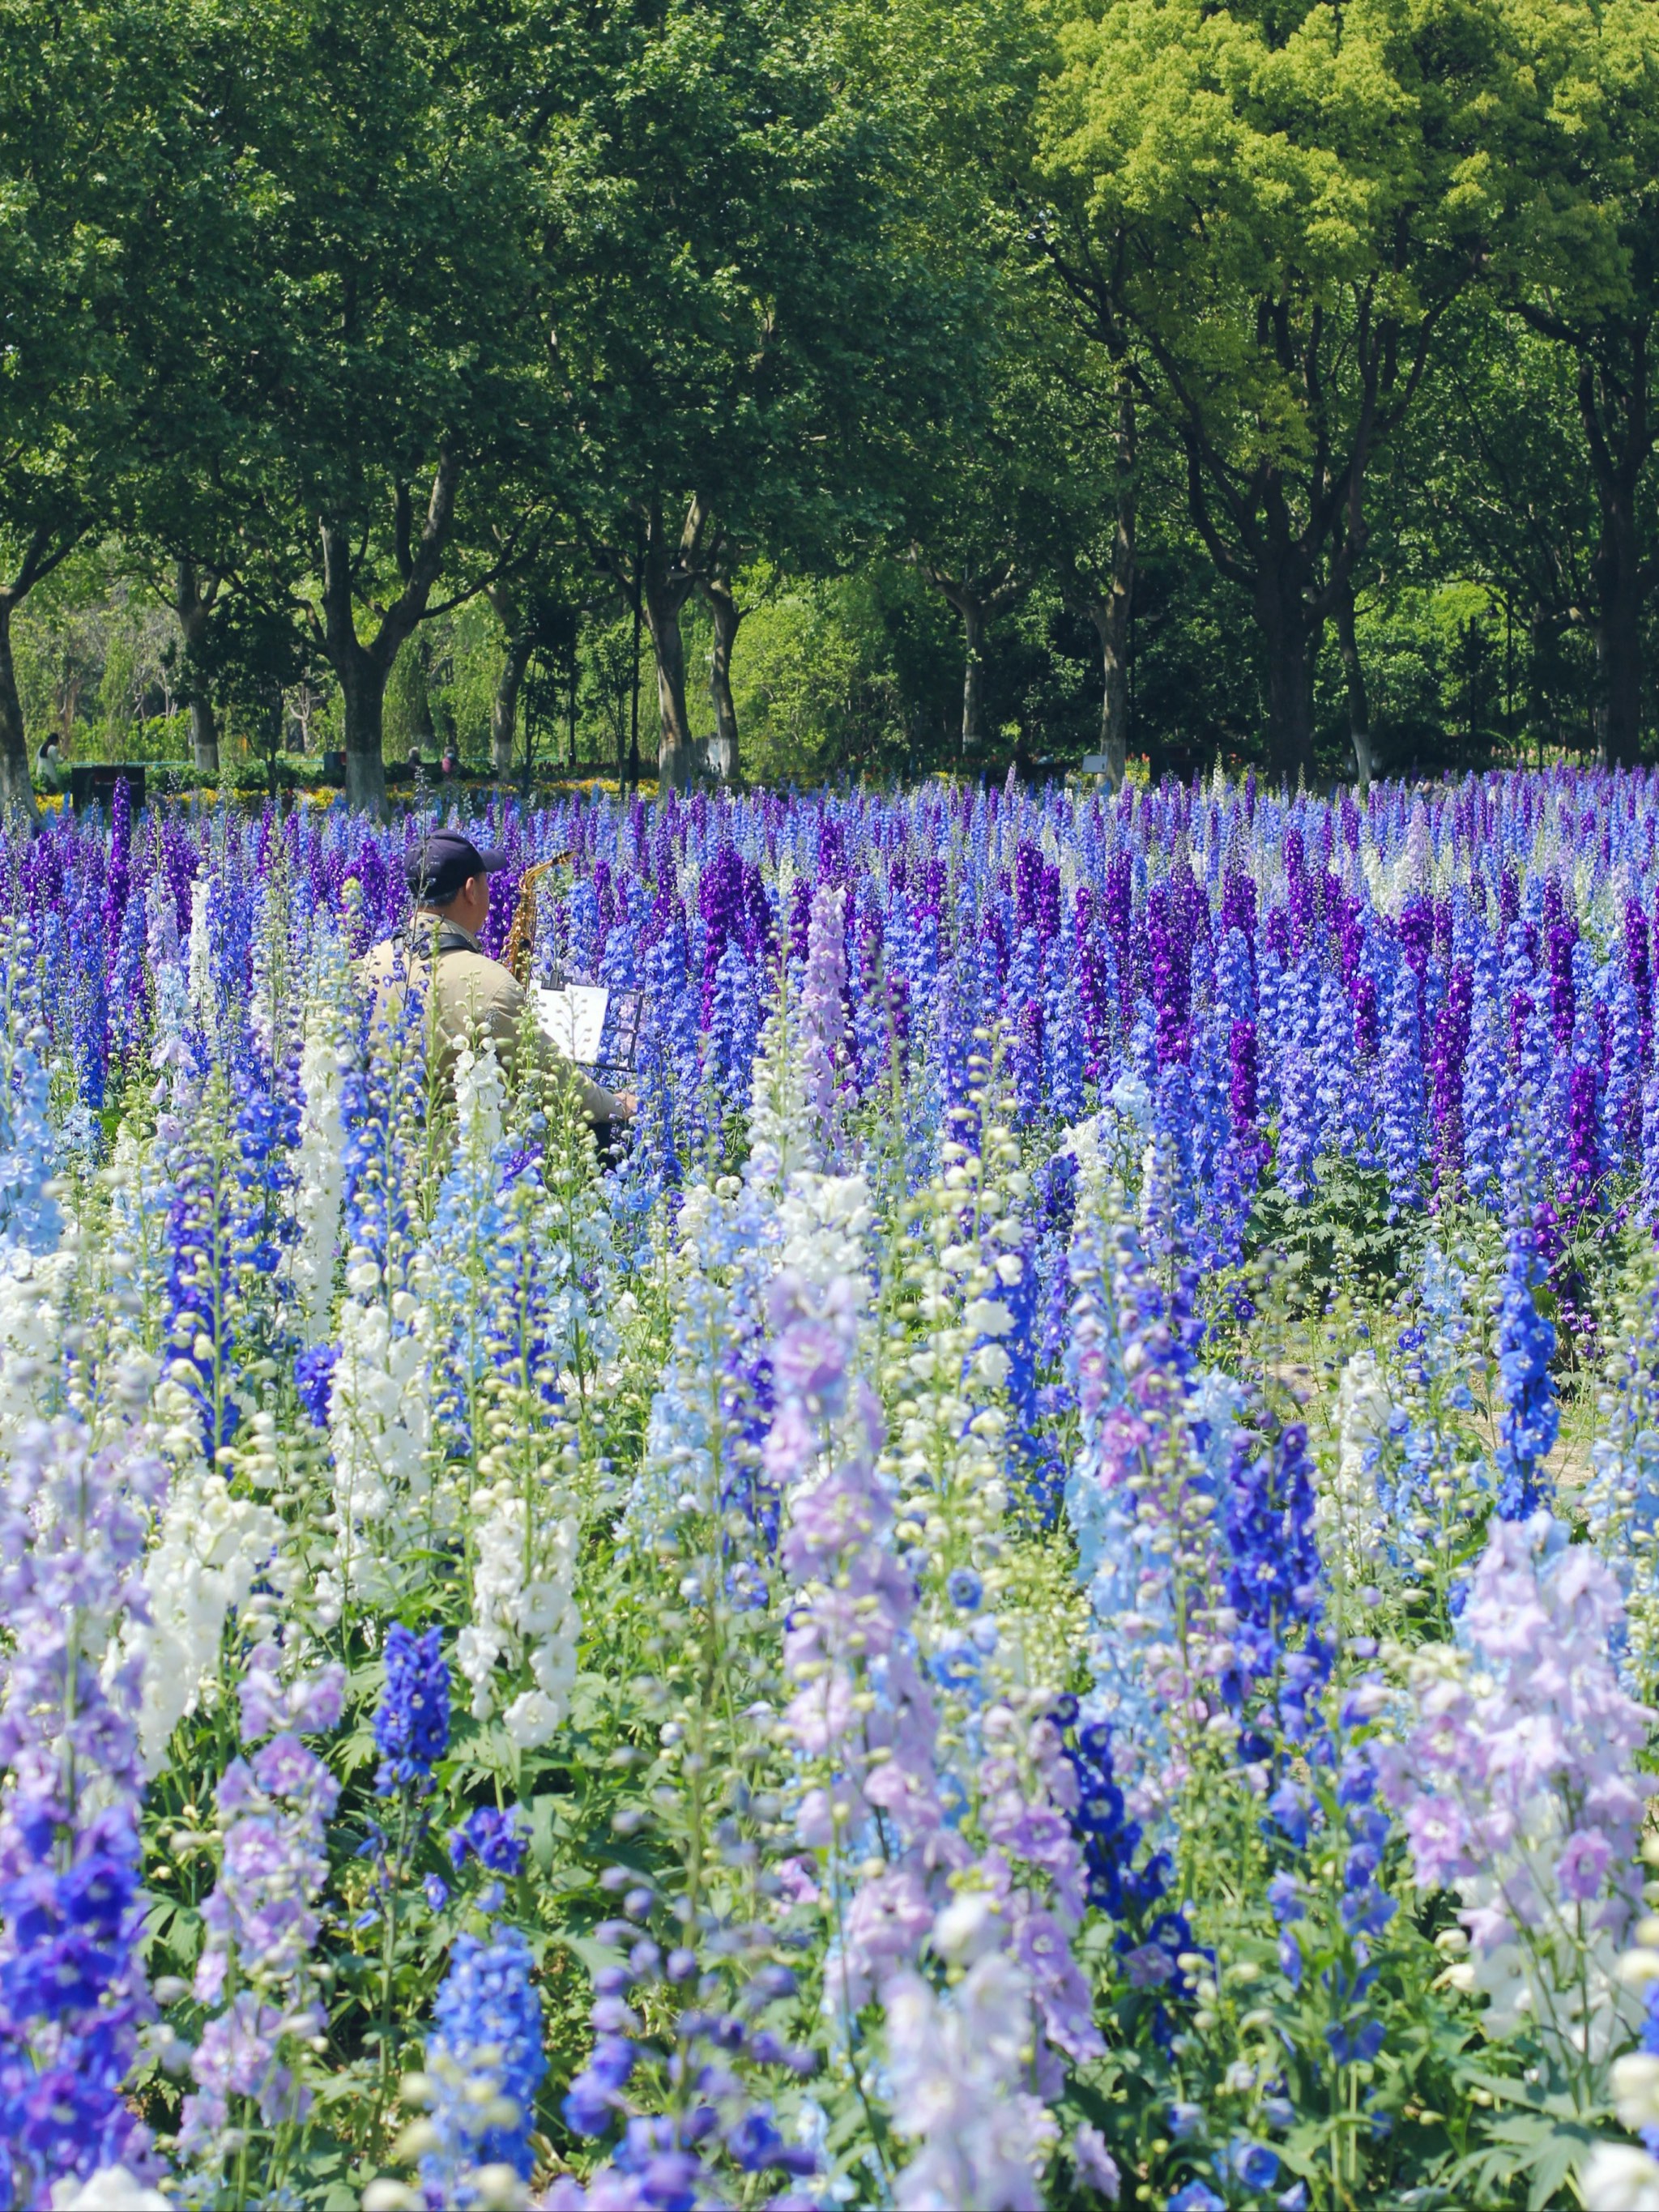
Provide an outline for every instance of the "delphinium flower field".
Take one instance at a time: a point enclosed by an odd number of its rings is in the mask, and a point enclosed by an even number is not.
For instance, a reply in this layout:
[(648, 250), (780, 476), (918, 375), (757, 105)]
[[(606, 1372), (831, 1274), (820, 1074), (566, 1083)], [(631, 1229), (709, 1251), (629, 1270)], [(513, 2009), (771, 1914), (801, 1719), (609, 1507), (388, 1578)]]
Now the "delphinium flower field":
[(502, 949), (534, 864), (532, 973), (603, 984), (639, 1021), (632, 1132), (602, 1157), (559, 1076), (532, 1052), (436, 1051), (419, 998), (372, 1030), (356, 963), (404, 919), (404, 860), (420, 824), (116, 808), (0, 841), (0, 2201), (25, 2206), (781, 2208), (1659, 2206), (1659, 1841), (1646, 1819), (1659, 1673), (1659, 1068), (1654, 1048), (1659, 778), (1559, 773), (1326, 802), (1224, 785), (1106, 795), (958, 791), (498, 810), (476, 833), (507, 848), (488, 937)]

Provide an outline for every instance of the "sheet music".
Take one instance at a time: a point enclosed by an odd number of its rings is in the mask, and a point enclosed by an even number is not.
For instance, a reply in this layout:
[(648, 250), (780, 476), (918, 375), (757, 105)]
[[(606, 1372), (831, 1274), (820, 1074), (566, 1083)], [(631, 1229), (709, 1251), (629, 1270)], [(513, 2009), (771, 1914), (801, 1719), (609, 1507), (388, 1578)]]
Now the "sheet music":
[(598, 1059), (610, 995), (605, 988), (570, 985), (560, 989), (536, 988), (537, 1016), (539, 1026), (560, 1053), (576, 1064), (592, 1066)]

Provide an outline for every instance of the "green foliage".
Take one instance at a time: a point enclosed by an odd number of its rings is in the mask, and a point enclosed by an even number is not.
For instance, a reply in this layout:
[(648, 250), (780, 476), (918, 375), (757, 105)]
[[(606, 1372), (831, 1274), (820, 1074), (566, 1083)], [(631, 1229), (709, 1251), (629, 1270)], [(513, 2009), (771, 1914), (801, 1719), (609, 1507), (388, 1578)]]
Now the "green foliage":
[(634, 723), (634, 587), (647, 601), (639, 733), (648, 763), (660, 732), (654, 649), (696, 738), (714, 729), (708, 591), (730, 589), (741, 612), (730, 681), (745, 773), (767, 781), (1073, 764), (1101, 743), (1103, 666), (1091, 609), (1123, 548), (1127, 740), (1157, 774), (1261, 762), (1293, 775), (1346, 773), (1353, 695), (1334, 630), (1349, 594), (1377, 769), (1409, 775), (1595, 746), (1626, 757), (1652, 732), (1656, 530), (1650, 358), (1659, 291), (1650, 179), (1659, 161), (1659, 36), (1646, 0), (1363, 0), (1345, 9), (1182, 0), (993, 0), (631, 5), (581, 18), (542, 0), (418, 0), (404, 9), (104, 0), (56, 15), (11, 0), (0, 121), (0, 615), (15, 667), (0, 667), (0, 753), (45, 734), (118, 750), (133, 724), (210, 699), (234, 746), (269, 746), (278, 688), (313, 737), (485, 757), (510, 632), (542, 599), (579, 609), (575, 763), (614, 766)]

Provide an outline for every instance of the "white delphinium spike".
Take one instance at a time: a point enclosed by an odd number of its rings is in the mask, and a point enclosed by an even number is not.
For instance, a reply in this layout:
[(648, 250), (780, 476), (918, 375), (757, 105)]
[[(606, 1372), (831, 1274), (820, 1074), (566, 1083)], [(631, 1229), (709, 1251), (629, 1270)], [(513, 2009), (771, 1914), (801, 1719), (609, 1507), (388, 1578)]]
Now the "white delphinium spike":
[(522, 1751), (549, 1741), (566, 1717), (575, 1676), (580, 1619), (574, 1598), (574, 1569), (578, 1530), (574, 1516), (532, 1514), (510, 1480), (480, 1492), (475, 1500), (477, 1565), (473, 1574), (473, 1620), (459, 1633), (457, 1650), (459, 1668), (471, 1687), (472, 1716), (483, 1722), (495, 1711), (500, 1686), (495, 1674), (504, 1658), (514, 1672), (527, 1664), (532, 1682), (507, 1702), (501, 1718), (508, 1735)]
[(191, 921), (188, 944), (188, 998), (190, 1005), (199, 1013), (205, 1013), (213, 1005), (213, 991), (209, 908), (212, 878), (205, 875), (192, 883)]
[[(993, 1599), (1008, 1498), (1004, 1447), (1009, 1425), (1003, 1393), (1011, 1362), (1000, 1340), (1012, 1325), (993, 1257), (1009, 1200), (1000, 1185), (1009, 1172), (1006, 1131), (993, 1130), (985, 1156), (952, 1135), (943, 1146), (944, 1165), (914, 1201), (916, 1232), (908, 1272), (921, 1327), (904, 1352), (902, 1370), (884, 1383), (894, 1414), (884, 1467), (900, 1494), (899, 1542), (925, 1547), (931, 1583), (940, 1586), (951, 1569), (961, 1565), (990, 1571)], [(962, 1127), (968, 1109), (956, 1109)]]
[(870, 1233), (874, 1222), (868, 1185), (863, 1174), (834, 1176), (801, 1171), (791, 1176), (777, 1206), (781, 1241), (776, 1264), (788, 1267), (820, 1287), (842, 1277), (865, 1281), (870, 1277)]
[(0, 1254), (0, 1448), (7, 1447), (29, 1421), (49, 1417), (61, 1407), (63, 1391), (62, 1361), (64, 1330), (76, 1261), (71, 1250), (37, 1255), (16, 1246)]
[(368, 1589), (373, 1581), (372, 1561), (383, 1546), (399, 1548), (402, 1510), (423, 1501), (429, 1485), (428, 1452), (432, 1426), (429, 1389), (434, 1349), (428, 1302), (410, 1288), (385, 1291), (381, 1268), (371, 1255), (359, 1247), (349, 1255), (339, 1327), (339, 1353), (331, 1377), (329, 1417), (338, 1550), (346, 1589)]
[(507, 1089), (492, 1038), (485, 1036), (476, 1051), (465, 1045), (456, 1055), (453, 1077), (458, 1127), (458, 1153), (474, 1165), (487, 1164), (503, 1137)]
[(754, 1066), (748, 1126), (750, 1149), (744, 1176), (750, 1185), (780, 1189), (790, 1174), (817, 1163), (806, 1129), (805, 1092), (791, 1012), (787, 969), (781, 967), (777, 999), (763, 1025)]
[(84, 1254), (78, 1288), (82, 1318), (81, 1356), (69, 1374), (68, 1395), (78, 1414), (100, 1437), (125, 1429), (136, 1414), (153, 1413), (153, 1395), (162, 1372), (161, 1361), (149, 1350), (167, 1267), (167, 1217), (173, 1188), (157, 1164), (154, 1144), (139, 1139), (129, 1115), (118, 1130), (110, 1164), (102, 1176), (110, 1194), (107, 1237)]
[[(742, 1200), (719, 1200), (706, 1190), (695, 1206), (725, 1206), (725, 1233), (738, 1232), (738, 1264), (754, 1292), (757, 1312), (763, 1302), (765, 1286), (780, 1270), (787, 1269), (821, 1291), (839, 1279), (857, 1283), (866, 1293), (861, 1314), (862, 1329), (873, 1333), (877, 1311), (870, 1243), (875, 1215), (868, 1179), (862, 1171), (843, 1176), (823, 1174), (806, 1091), (800, 1020), (789, 1006), (787, 969), (782, 969), (778, 1004), (765, 1026), (755, 1065), (750, 1125), (750, 1146)], [(873, 1342), (861, 1345), (862, 1364), (870, 1365)], [(690, 1225), (694, 1215), (682, 1212), (682, 1230)]]
[(1334, 1568), (1339, 1565), (1353, 1578), (1359, 1578), (1382, 1551), (1384, 1533), (1376, 1481), (1377, 1458), (1389, 1436), (1393, 1405), (1384, 1376), (1370, 1347), (1362, 1346), (1346, 1361), (1339, 1382), (1339, 1432), (1337, 1464), (1333, 1474), (1322, 1470), (1314, 1516), (1322, 1553)]
[[(194, 1442), (194, 1452), (175, 1473), (144, 1577), (149, 1611), (149, 1625), (135, 1628), (130, 1644), (145, 1661), (139, 1738), (146, 1764), (153, 1773), (164, 1763), (169, 1740), (178, 1723), (217, 1692), (222, 1632), (232, 1607), (245, 1607), (256, 1581), (270, 1578), (284, 1531), (282, 1519), (270, 1506), (232, 1495), (226, 1479), (201, 1458), (199, 1416), (186, 1397), (185, 1413), (163, 1439), (176, 1448), (183, 1435)], [(164, 1383), (158, 1397), (178, 1386)]]
[(1659, 2162), (1637, 2144), (1607, 2142), (1596, 2144), (1579, 2179), (1586, 2212), (1659, 2212)]
[(439, 1351), (434, 1395), (437, 1434), (448, 1456), (446, 1474), (461, 1484), (461, 1510), (471, 1486), (469, 1452), (480, 1425), (483, 1387), (490, 1365), (490, 1282), (499, 1255), (505, 1216), (495, 1191), (495, 1150), (501, 1139), (504, 1086), (491, 1045), (477, 1054), (465, 1046), (457, 1056), (454, 1073), (458, 1127), (453, 1161), (441, 1187), (423, 1249), (422, 1266), (431, 1285), (433, 1339)]

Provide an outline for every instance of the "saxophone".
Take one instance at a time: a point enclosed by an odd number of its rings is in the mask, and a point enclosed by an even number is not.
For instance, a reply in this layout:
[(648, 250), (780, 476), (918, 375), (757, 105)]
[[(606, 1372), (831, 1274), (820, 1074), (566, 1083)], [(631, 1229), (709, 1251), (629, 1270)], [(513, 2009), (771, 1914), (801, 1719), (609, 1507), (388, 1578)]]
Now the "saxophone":
[(503, 952), (503, 963), (521, 985), (528, 985), (535, 946), (538, 924), (538, 887), (541, 878), (553, 870), (565, 866), (573, 856), (568, 852), (528, 866), (521, 878), (514, 916)]

